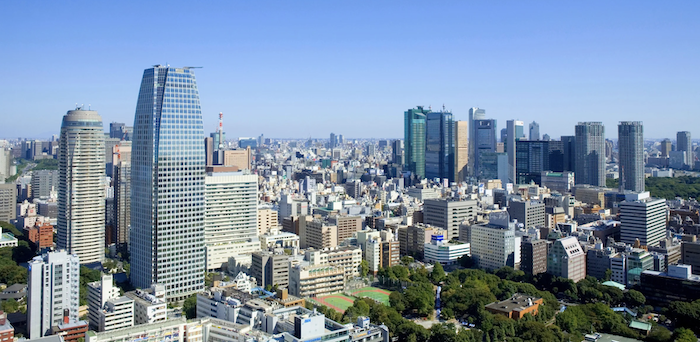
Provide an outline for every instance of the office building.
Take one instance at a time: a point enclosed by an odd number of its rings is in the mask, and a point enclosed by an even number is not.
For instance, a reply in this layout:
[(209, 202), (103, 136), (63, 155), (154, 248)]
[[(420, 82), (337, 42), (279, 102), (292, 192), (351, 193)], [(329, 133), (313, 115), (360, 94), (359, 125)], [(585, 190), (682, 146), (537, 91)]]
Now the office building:
[(102, 274), (101, 280), (87, 284), (88, 294), (88, 314), (90, 329), (97, 331), (107, 331), (134, 326), (134, 302), (131, 298), (124, 296), (119, 296), (120, 291), (119, 288), (113, 285), (113, 279), (112, 275)]
[(529, 140), (533, 141), (537, 141), (540, 140), (540, 128), (538, 123), (534, 121), (533, 122), (529, 124)]
[(1, 147), (0, 148), (0, 183), (2, 183), (8, 178), (16, 174), (16, 167), (14, 164), (14, 158), (11, 150)]
[(163, 285), (153, 284), (149, 289), (138, 289), (127, 293), (124, 295), (134, 301), (134, 309), (133, 313), (134, 325), (145, 324), (151, 324), (161, 322), (167, 320), (167, 304), (165, 296), (165, 289)]
[(398, 229), (398, 237), (400, 245), (400, 254), (405, 255), (412, 256), (417, 259), (422, 260), (424, 253), (424, 247), (426, 243), (430, 243), (432, 235), (438, 232), (439, 228), (421, 223), (416, 223), (407, 227), (402, 227)]
[(305, 220), (300, 220), (299, 231), (300, 243), (300, 247), (304, 249), (309, 248), (321, 249), (334, 247), (338, 245), (338, 226), (317, 218), (310, 221)]
[(461, 257), (470, 254), (470, 243), (455, 243), (444, 241), (444, 237), (441, 235), (432, 235), (430, 243), (425, 244), (424, 249), (424, 262), (429, 263), (436, 263), (438, 262), (443, 265), (447, 265), (458, 264)]
[(81, 263), (88, 264), (104, 261), (105, 221), (105, 187), (104, 183), (105, 171), (105, 154), (104, 135), (101, 116), (95, 111), (84, 110), (80, 107), (70, 111), (63, 117), (59, 147), (58, 158), (59, 163), (58, 170), (59, 179), (58, 196), (57, 248), (66, 250), (71, 254), (78, 254)]
[(289, 276), (289, 287), (288, 289), (290, 294), (299, 297), (311, 297), (343, 292), (345, 283), (345, 270), (343, 266), (325, 265), (311, 265), (299, 264), (290, 267)]
[(8, 184), (0, 184), (0, 221), (10, 222), (16, 218), (16, 212), (15, 208), (17, 204), (17, 186), (13, 183)]
[(546, 220), (545, 217), (545, 203), (527, 200), (523, 201), (511, 200), (507, 209), (510, 216), (511, 220), (517, 220), (518, 223), (522, 223), (525, 229), (534, 228), (545, 227)]
[(493, 179), (496, 177), (486, 176), (487, 170), (481, 170), (486, 163), (485, 159), (487, 155), (494, 155), (496, 152), (496, 120), (491, 119), (487, 120), (475, 120), (473, 124), (474, 139), (470, 138), (470, 144), (473, 144), (474, 154), (471, 155), (473, 160), (475, 177), (482, 179)]
[[(304, 260), (307, 261), (311, 265), (328, 265), (328, 264), (341, 267), (345, 270), (346, 279), (351, 279), (360, 276), (359, 269), (362, 260), (362, 251), (361, 247), (351, 246), (339, 247), (321, 250), (310, 249), (305, 251)], [(398, 259), (398, 251), (396, 255)]]
[(199, 97), (194, 71), (189, 68), (173, 68), (160, 65), (144, 70), (134, 122), (132, 165), (131, 229), (130, 233), (131, 271), (130, 278), (135, 287), (146, 288), (155, 283), (164, 284), (168, 301), (181, 301), (202, 290), (204, 285), (205, 257), (205, 170), (204, 135)]
[(540, 185), (548, 188), (553, 191), (557, 191), (564, 194), (565, 193), (571, 192), (574, 187), (575, 183), (575, 178), (573, 172), (565, 171), (561, 172), (543, 171), (541, 174), (541, 181)]
[(258, 215), (257, 211), (258, 179), (257, 175), (252, 175), (241, 172), (208, 172), (205, 178), (205, 228), (204, 232), (206, 255), (206, 270), (212, 270), (221, 269), (231, 256), (251, 253), (260, 249), (260, 243), (258, 237)]
[(693, 274), (700, 274), (700, 245), (697, 241), (693, 242), (683, 241), (681, 244), (681, 252), (680, 263), (692, 266), (692, 270)]
[(645, 184), (644, 167), (644, 148), (643, 127), (642, 122), (638, 121), (631, 122), (626, 120), (618, 125), (618, 131), (619, 167), (621, 188), (637, 192), (643, 192)]
[(586, 274), (586, 255), (583, 250), (576, 237), (572, 236), (556, 240), (551, 246), (548, 251), (547, 264), (547, 272), (555, 276), (570, 279), (577, 282), (585, 278)]
[(439, 178), (454, 181), (455, 155), (455, 137), (453, 116), (451, 112), (442, 111), (444, 112), (429, 112), (426, 116), (426, 140), (425, 163), (425, 177), (431, 179)]
[[(36, 257), (29, 262), (28, 269), (27, 318), (28, 336), (30, 340), (51, 334), (52, 328), (64, 324), (79, 324), (79, 279), (79, 273), (80, 263), (78, 255), (70, 254), (64, 251), (50, 252)], [(105, 250), (100, 248), (101, 253)]]
[(459, 183), (465, 180), (468, 174), (469, 151), (468, 128), (468, 121), (455, 121), (454, 135), (455, 139), (454, 147), (455, 153), (455, 172), (454, 181)]
[(131, 140), (133, 130), (133, 126), (128, 126), (124, 123), (112, 122), (110, 125), (110, 132), (109, 137), (127, 141)]
[(515, 171), (516, 177), (515, 182), (518, 184), (529, 184), (532, 182), (541, 185), (542, 181), (541, 178), (542, 172), (550, 170), (550, 157), (551, 153), (549, 147), (550, 141), (529, 141), (521, 140), (516, 142), (515, 161), (516, 159)]
[(685, 160), (684, 164), (688, 167), (692, 169), (694, 166), (694, 152), (692, 146), (691, 133), (688, 131), (681, 131), (677, 133), (676, 151), (685, 151)]
[(475, 220), (477, 211), (477, 203), (475, 200), (461, 201), (441, 199), (424, 199), (423, 214), (424, 214), (423, 223), (441, 228), (446, 232), (445, 239), (448, 241), (459, 238), (459, 226), (462, 222)]
[(347, 239), (352, 238), (354, 234), (362, 229), (362, 217), (358, 216), (349, 216), (333, 215), (328, 218), (329, 223), (337, 227), (337, 241), (339, 244)]
[(469, 109), (468, 126), (469, 133), (468, 137), (469, 144), (468, 142), (469, 153), (468, 170), (469, 174), (473, 176), (475, 172), (476, 168), (475, 158), (477, 149), (476, 144), (477, 139), (475, 125), (477, 120), (482, 120), (486, 119), (485, 113), (484, 109), (474, 107)]
[(666, 220), (668, 207), (665, 200), (651, 198), (649, 192), (626, 194), (626, 201), (619, 203), (619, 209), (621, 233), (621, 242), (632, 245), (637, 239), (642, 246), (655, 246), (666, 237)]
[(278, 219), (283, 222), (284, 219), (292, 216), (296, 217), (305, 215), (309, 215), (309, 201), (305, 199), (293, 196), (293, 195), (286, 194), (281, 196), (281, 198), (278, 204), (279, 208), (279, 215)]
[(668, 158), (670, 155), (671, 150), (672, 152), (672, 143), (670, 139), (665, 139), (660, 143), (660, 147), (661, 157)]
[(506, 266), (515, 267), (515, 229), (514, 224), (510, 223), (510, 219), (507, 212), (502, 211), (489, 213), (489, 223), (481, 223), (472, 225), (471, 234), (471, 253), (472, 257), (480, 268), (493, 270)]
[(395, 164), (399, 165), (403, 165), (405, 164), (404, 157), (403, 141), (401, 140), (393, 140), (391, 144), (392, 148), (392, 163)]
[(291, 232), (281, 231), (277, 227), (271, 229), (266, 233), (259, 236), (261, 247), (263, 250), (275, 247), (292, 249), (295, 248), (299, 248), (299, 236)]
[(128, 161), (120, 161), (114, 168), (113, 176), (114, 190), (114, 235), (113, 240), (122, 251), (126, 250), (129, 243), (129, 230), (131, 218), (131, 163)]
[(33, 196), (36, 199), (50, 199), (52, 192), (59, 190), (58, 189), (58, 170), (37, 170), (32, 172), (31, 181)]
[(547, 258), (548, 244), (546, 240), (540, 239), (532, 239), (528, 237), (523, 239), (521, 246), (521, 259), (520, 270), (528, 274), (536, 275), (547, 271)]
[(517, 149), (516, 147), (518, 142), (523, 134), (523, 128), (524, 124), (522, 121), (512, 120), (507, 120), (507, 133), (506, 137), (507, 139), (504, 143), (505, 150), (508, 155), (508, 178), (510, 183), (517, 183), (517, 178), (516, 167), (517, 163), (516, 154)]
[(597, 186), (605, 186), (605, 132), (604, 127), (601, 122), (581, 122), (576, 126), (575, 147), (575, 176), (576, 184), (587, 184)]
[(603, 247), (602, 242), (598, 242), (591, 248), (590, 246), (586, 252), (586, 274), (597, 279), (605, 279), (607, 271), (613, 269), (612, 263), (613, 259), (620, 256), (612, 247)]
[(271, 229), (275, 229), (279, 226), (278, 217), (279, 213), (270, 207), (259, 207), (257, 211), (257, 231), (259, 235), (268, 233)]
[(250, 275), (255, 278), (259, 285), (263, 287), (272, 286), (276, 285), (281, 288), (287, 287), (289, 284), (289, 255), (265, 251), (257, 251), (252, 254), (252, 260), (250, 270)]
[(428, 109), (424, 109), (421, 105), (416, 108), (410, 109), (404, 112), (404, 156), (407, 170), (412, 172), (417, 178), (425, 178), (425, 163), (426, 141), (426, 115), (431, 111)]
[(647, 300), (647, 304), (657, 307), (668, 307), (671, 302), (676, 301), (690, 303), (700, 299), (700, 277), (693, 274), (692, 265), (669, 265), (668, 272), (663, 272), (647, 270), (641, 273), (639, 291), (644, 295)]

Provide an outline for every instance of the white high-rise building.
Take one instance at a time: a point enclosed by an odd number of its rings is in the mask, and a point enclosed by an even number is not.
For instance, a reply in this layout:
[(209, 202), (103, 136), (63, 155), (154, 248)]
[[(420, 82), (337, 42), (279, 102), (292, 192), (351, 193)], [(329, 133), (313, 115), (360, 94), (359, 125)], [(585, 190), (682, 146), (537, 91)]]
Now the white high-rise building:
[(205, 179), (206, 188), (205, 197), (206, 206), (205, 223), (206, 269), (211, 270), (221, 269), (222, 265), (228, 261), (229, 257), (242, 254), (247, 254), (259, 250), (261, 246), (258, 237), (258, 199), (258, 176), (239, 172), (209, 172)]
[(514, 267), (516, 257), (515, 252), (515, 228), (514, 224), (510, 222), (510, 218), (507, 212), (504, 211), (500, 212), (492, 212), (489, 217), (489, 223), (472, 225), (471, 230), (471, 254), (480, 268), (491, 269), (497, 269), (504, 266), (509, 266)]
[(36, 339), (51, 333), (51, 328), (60, 324), (79, 322), (79, 275), (80, 261), (78, 256), (74, 254), (69, 254), (65, 251), (57, 251), (35, 257), (28, 265), (27, 324), (29, 339)]
[(72, 254), (77, 254), (83, 264), (102, 262), (104, 258), (105, 224), (105, 188), (104, 184), (105, 174), (104, 159), (105, 152), (103, 127), (101, 118), (96, 111), (84, 110), (80, 106), (74, 110), (68, 111), (63, 120), (59, 145), (58, 159), (59, 163), (57, 238), (57, 248), (66, 250)]
[(651, 198), (649, 192), (644, 192), (640, 193), (626, 194), (626, 200), (619, 204), (621, 241), (628, 244), (634, 244), (637, 238), (642, 246), (655, 246), (666, 237), (666, 225), (667, 211), (668, 207), (665, 200), (659, 199)]
[(204, 237), (205, 215), (205, 167), (204, 134), (199, 96), (194, 71), (190, 68), (175, 68), (158, 65), (144, 71), (135, 114), (131, 162), (131, 227), (130, 231), (131, 277), (132, 284), (138, 288), (147, 288), (156, 283), (164, 285), (167, 301), (180, 301), (204, 289), (205, 253)]

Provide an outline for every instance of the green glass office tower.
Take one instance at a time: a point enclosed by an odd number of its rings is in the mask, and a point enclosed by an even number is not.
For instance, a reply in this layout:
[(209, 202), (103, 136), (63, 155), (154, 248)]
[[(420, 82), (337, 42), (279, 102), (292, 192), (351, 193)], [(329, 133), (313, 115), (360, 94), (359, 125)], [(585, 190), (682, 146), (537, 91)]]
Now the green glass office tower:
[(408, 110), (404, 112), (404, 141), (405, 161), (407, 169), (420, 178), (425, 178), (425, 161), (426, 139), (426, 114), (430, 112), (430, 109), (425, 109), (421, 106), (417, 106), (417, 108)]
[(154, 282), (165, 286), (167, 301), (181, 301), (204, 289), (205, 253), (204, 235), (205, 223), (205, 166), (204, 133), (197, 84), (193, 71), (188, 68), (174, 68), (158, 65), (144, 71), (135, 116), (131, 168), (131, 229), (130, 233), (131, 277), (132, 284), (138, 288), (149, 288)]

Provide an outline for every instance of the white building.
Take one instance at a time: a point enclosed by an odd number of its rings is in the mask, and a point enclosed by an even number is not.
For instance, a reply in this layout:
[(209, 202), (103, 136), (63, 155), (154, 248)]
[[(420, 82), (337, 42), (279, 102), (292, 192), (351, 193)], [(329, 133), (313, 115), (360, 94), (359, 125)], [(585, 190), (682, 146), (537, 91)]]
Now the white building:
[(244, 174), (243, 172), (209, 172), (205, 179), (206, 188), (205, 197), (206, 206), (205, 221), (206, 269), (211, 270), (221, 269), (223, 264), (227, 263), (229, 258), (236, 255), (251, 253), (260, 249), (260, 242), (258, 238), (257, 198), (258, 190), (257, 175)]
[(18, 239), (13, 236), (12, 234), (3, 232), (2, 231), (1, 227), (0, 230), (0, 248), (5, 247), (13, 247), (18, 246)]
[(433, 236), (431, 243), (425, 244), (424, 249), (424, 262), (431, 263), (439, 262), (443, 265), (449, 265), (459, 263), (459, 259), (464, 255), (470, 255), (470, 243), (451, 243), (442, 241), (442, 236)]
[(150, 289), (142, 290), (138, 289), (125, 294), (128, 298), (132, 299), (134, 303), (134, 325), (145, 324), (151, 324), (167, 320), (167, 302), (165, 296), (165, 289), (163, 285), (153, 284)]
[(106, 331), (129, 327), (134, 325), (134, 301), (128, 297), (119, 297), (119, 288), (113, 285), (113, 278), (111, 274), (103, 274), (100, 281), (93, 282), (88, 284), (88, 316), (91, 329), (99, 331)]
[(547, 272), (555, 276), (570, 279), (576, 282), (580, 281), (586, 277), (586, 255), (583, 249), (579, 243), (576, 237), (571, 236), (557, 240), (549, 247), (547, 257)]
[(299, 248), (299, 236), (293, 233), (289, 232), (283, 232), (278, 229), (280, 228), (271, 228), (267, 233), (260, 235), (259, 239), (260, 239), (261, 248), (264, 250), (268, 249), (272, 247), (291, 248)]
[(196, 313), (198, 318), (211, 317), (235, 323), (237, 322), (240, 312), (242, 304), (240, 300), (230, 297), (224, 297), (224, 291), (221, 289), (213, 288), (209, 291), (205, 291), (197, 294), (197, 300)]
[(619, 204), (621, 238), (621, 242), (628, 244), (634, 244), (637, 238), (642, 246), (655, 246), (666, 237), (666, 225), (667, 211), (668, 207), (664, 199), (657, 199), (651, 198), (649, 192), (626, 194), (626, 200)]
[(104, 261), (105, 217), (105, 187), (104, 183), (105, 173), (105, 153), (104, 134), (102, 120), (96, 111), (88, 111), (77, 108), (70, 111), (63, 117), (58, 154), (58, 186), (57, 249), (66, 249), (69, 253), (78, 255), (81, 262), (85, 264)]
[(28, 263), (27, 323), (29, 339), (34, 339), (50, 334), (51, 327), (64, 323), (79, 323), (79, 273), (80, 261), (77, 255), (70, 255), (64, 251), (57, 251), (38, 256)]
[(492, 212), (489, 217), (490, 222), (486, 224), (478, 224), (472, 225), (471, 234), (471, 245), (470, 243), (471, 254), (477, 263), (479, 267), (487, 269), (497, 269), (504, 266), (509, 266), (514, 267), (515, 261), (515, 235), (514, 224), (510, 222), (508, 212), (502, 211), (500, 212)]

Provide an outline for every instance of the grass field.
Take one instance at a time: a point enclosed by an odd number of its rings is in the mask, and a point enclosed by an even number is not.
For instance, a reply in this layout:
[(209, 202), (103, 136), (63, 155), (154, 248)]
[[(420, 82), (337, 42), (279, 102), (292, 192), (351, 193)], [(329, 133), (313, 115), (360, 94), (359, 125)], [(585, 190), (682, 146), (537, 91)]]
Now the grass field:
[(328, 307), (333, 309), (338, 312), (343, 313), (349, 307), (353, 305), (355, 298), (351, 297), (341, 294), (335, 294), (331, 295), (316, 297), (314, 300), (320, 304)]
[(351, 294), (356, 297), (367, 297), (375, 300), (388, 306), (389, 304), (389, 298), (390, 292), (385, 290), (373, 287), (367, 287), (351, 291)]

